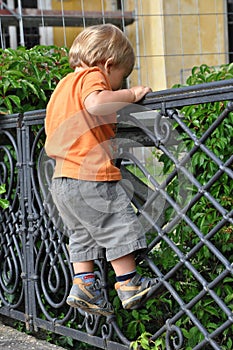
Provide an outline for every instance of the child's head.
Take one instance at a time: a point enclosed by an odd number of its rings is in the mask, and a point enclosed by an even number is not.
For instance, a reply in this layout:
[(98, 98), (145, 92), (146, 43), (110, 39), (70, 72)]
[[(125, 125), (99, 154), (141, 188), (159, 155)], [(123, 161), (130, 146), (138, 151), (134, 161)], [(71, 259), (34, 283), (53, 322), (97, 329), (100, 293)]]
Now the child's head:
[(69, 60), (71, 68), (79, 67), (83, 65), (90, 67), (101, 65), (104, 65), (109, 58), (112, 58), (112, 65), (118, 68), (125, 68), (128, 76), (131, 72), (135, 62), (135, 55), (131, 44), (127, 38), (121, 30), (112, 24), (102, 24), (104, 25), (99, 25), (88, 27), (81, 32), (75, 39), (69, 53)]

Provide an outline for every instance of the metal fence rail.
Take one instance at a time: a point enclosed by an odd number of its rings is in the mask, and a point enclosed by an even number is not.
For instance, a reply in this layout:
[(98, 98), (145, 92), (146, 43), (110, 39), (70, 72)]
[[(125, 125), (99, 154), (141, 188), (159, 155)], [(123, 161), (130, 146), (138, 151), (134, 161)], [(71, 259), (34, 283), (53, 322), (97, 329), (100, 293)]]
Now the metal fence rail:
[[(116, 141), (120, 149), (117, 158), (123, 174), (125, 187), (132, 199), (132, 203), (147, 232), (148, 250), (136, 259), (147, 272), (157, 276), (160, 281), (157, 290), (145, 307), (151, 318), (149, 329), (153, 342), (160, 339), (167, 349), (187, 349), (188, 330), (199, 337), (190, 349), (228, 349), (233, 332), (232, 296), (233, 267), (232, 262), (233, 243), (230, 237), (227, 250), (218, 243), (222, 233), (232, 235), (233, 210), (221, 202), (213, 189), (223, 176), (231, 187), (233, 177), (232, 156), (226, 157), (209, 148), (208, 142), (219, 127), (224, 127), (225, 121), (233, 110), (233, 102), (224, 103), (215, 120), (201, 135), (197, 134), (196, 128), (190, 129), (179, 111), (183, 106), (230, 101), (233, 95), (233, 80), (212, 83), (148, 94), (140, 105), (131, 105), (120, 114)], [(0, 213), (0, 314), (25, 322), (28, 329), (42, 328), (103, 349), (128, 349), (132, 340), (127, 337), (126, 327), (120, 327), (119, 320), (122, 310), (118, 309), (119, 315), (106, 318), (89, 315), (69, 307), (65, 302), (71, 284), (72, 270), (69, 260), (65, 229), (52, 203), (49, 188), (54, 162), (47, 158), (43, 148), (45, 136), (43, 126), (45, 111), (34, 111), (22, 115), (0, 116), (0, 183), (6, 183), (10, 207)], [(163, 166), (161, 158), (165, 157), (170, 163), (170, 172), (158, 178), (151, 172), (151, 167), (131, 150), (146, 147), (151, 150), (153, 156), (159, 152), (160, 158), (158, 165)], [(117, 297), (109, 291), (113, 288), (107, 262), (96, 260), (96, 273), (102, 284), (106, 297), (113, 301)], [(216, 171), (202, 183), (193, 169), (195, 156), (200, 153), (200, 165), (204, 159), (215, 167)], [(208, 228), (203, 232), (199, 220), (206, 220), (205, 208), (192, 216), (195, 205), (203, 203), (211, 208), (213, 217), (208, 219)], [(188, 150), (182, 146), (180, 135), (184, 135), (191, 145)], [(167, 254), (165, 261), (160, 259), (163, 254)]]

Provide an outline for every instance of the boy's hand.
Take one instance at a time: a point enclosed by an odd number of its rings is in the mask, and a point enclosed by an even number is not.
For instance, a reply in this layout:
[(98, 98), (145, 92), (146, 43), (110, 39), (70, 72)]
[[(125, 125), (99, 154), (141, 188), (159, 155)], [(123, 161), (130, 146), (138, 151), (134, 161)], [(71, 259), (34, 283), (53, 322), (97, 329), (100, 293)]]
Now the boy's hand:
[(141, 100), (145, 95), (146, 94), (152, 91), (149, 87), (141, 86), (135, 86), (129, 89), (131, 90), (131, 91), (134, 96), (134, 100), (131, 102), (137, 102)]

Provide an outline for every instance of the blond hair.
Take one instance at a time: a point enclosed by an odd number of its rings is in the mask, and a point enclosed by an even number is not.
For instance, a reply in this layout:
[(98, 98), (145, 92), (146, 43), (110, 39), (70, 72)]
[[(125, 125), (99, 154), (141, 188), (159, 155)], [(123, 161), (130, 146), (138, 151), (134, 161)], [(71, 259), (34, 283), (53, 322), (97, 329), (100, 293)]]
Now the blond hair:
[(112, 64), (117, 67), (121, 67), (126, 68), (128, 75), (131, 73), (135, 62), (135, 55), (131, 44), (122, 31), (117, 27), (111, 24), (105, 24), (101, 25), (96, 25), (88, 27), (81, 32), (75, 39), (69, 52), (69, 61), (71, 68), (79, 67), (84, 64), (90, 67), (102, 65), (110, 58), (112, 58)]

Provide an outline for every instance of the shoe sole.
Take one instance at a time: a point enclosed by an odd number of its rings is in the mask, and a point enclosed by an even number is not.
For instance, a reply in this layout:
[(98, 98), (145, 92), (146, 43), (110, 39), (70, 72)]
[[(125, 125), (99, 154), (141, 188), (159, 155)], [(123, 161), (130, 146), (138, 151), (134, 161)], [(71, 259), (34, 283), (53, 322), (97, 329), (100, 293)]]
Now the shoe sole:
[(88, 313), (90, 313), (96, 315), (109, 316), (113, 314), (115, 312), (112, 310), (100, 308), (96, 305), (95, 304), (91, 304), (82, 299), (78, 298), (74, 296), (69, 296), (66, 301), (66, 303), (70, 306), (74, 308), (79, 308)]
[(140, 309), (143, 305), (148, 299), (153, 298), (154, 294), (159, 295), (157, 294), (161, 295), (165, 290), (165, 289), (162, 284), (159, 288), (157, 285), (155, 285), (146, 289), (134, 296), (133, 296), (125, 301), (122, 302), (124, 309), (132, 309), (130, 310)]
[(150, 286), (149, 288), (145, 289), (139, 293), (126, 300), (122, 302), (122, 305), (124, 309), (131, 309), (137, 305), (139, 306), (141, 305), (138, 305), (138, 301), (142, 299), (142, 297), (146, 295), (148, 293), (151, 288)]

